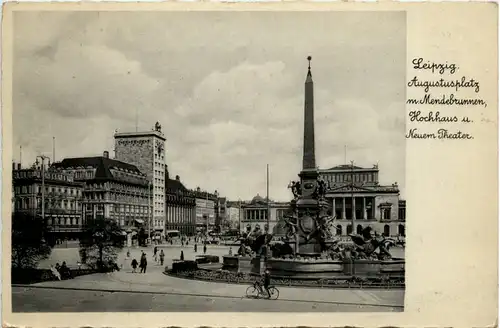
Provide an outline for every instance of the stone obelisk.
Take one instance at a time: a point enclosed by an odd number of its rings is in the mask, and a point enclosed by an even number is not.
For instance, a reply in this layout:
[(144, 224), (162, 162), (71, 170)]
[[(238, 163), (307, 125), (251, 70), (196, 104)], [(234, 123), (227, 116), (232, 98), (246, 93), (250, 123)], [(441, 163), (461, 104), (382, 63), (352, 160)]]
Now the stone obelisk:
[(311, 68), (310, 63), (312, 59), (310, 55), (308, 58), (309, 64), (305, 84), (304, 118), (303, 152), (303, 170), (316, 170), (315, 155), (315, 143), (314, 120), (314, 86), (312, 78)]
[(301, 194), (296, 203), (298, 214), (299, 236), (300, 234), (299, 249), (299, 254), (309, 256), (316, 255), (321, 251), (318, 242), (313, 236), (314, 232), (317, 228), (317, 220), (320, 210), (320, 204), (315, 193), (318, 187), (318, 179), (319, 173), (316, 166), (315, 155), (314, 107), (314, 88), (311, 70), (311, 56), (307, 57), (309, 64), (305, 84), (304, 119), (303, 152), (303, 161), (302, 170), (299, 175), (301, 182)]

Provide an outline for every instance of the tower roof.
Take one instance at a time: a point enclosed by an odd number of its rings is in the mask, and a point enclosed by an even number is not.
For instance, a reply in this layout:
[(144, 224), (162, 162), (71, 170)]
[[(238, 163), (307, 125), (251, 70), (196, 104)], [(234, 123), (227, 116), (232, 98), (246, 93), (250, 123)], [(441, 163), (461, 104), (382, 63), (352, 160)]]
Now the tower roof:
[(311, 64), (312, 57), (310, 56), (308, 56), (307, 59), (309, 61), (307, 77), (306, 78), (306, 83), (311, 83), (314, 81), (312, 81)]

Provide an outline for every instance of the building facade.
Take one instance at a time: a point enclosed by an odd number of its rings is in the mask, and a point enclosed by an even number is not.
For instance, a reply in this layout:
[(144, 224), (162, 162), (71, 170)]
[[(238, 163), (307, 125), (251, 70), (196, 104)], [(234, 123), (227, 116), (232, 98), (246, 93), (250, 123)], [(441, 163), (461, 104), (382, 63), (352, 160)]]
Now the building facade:
[(216, 216), (216, 205), (218, 198), (217, 192), (211, 193), (205, 191), (201, 191), (198, 187), (194, 192), (195, 197), (196, 209), (196, 232), (206, 232), (208, 226), (208, 231), (214, 230), (215, 226)]
[(165, 202), (166, 192), (165, 188), (166, 178), (165, 174), (166, 164), (165, 144), (166, 140), (161, 130), (161, 125), (157, 122), (153, 130), (144, 132), (124, 132), (120, 133), (116, 132), (114, 136), (115, 142), (115, 156), (116, 160), (131, 164), (137, 167), (140, 172), (144, 173), (147, 179), (151, 184), (153, 192), (153, 207), (152, 228), (163, 236), (166, 223), (166, 211)]
[(132, 236), (136, 235), (138, 230), (142, 228), (147, 232), (151, 232), (148, 224), (152, 209), (152, 193), (146, 176), (134, 165), (111, 159), (108, 152), (104, 152), (103, 156), (95, 157), (67, 158), (58, 163), (54, 163), (51, 167), (50, 171), (70, 175), (75, 181), (84, 183), (83, 196), (83, 212), (86, 220), (103, 218), (115, 220), (118, 224), (127, 234), (129, 245)]
[(215, 209), (215, 226), (216, 231), (223, 232), (229, 229), (229, 225), (227, 215), (227, 198), (225, 197), (219, 197), (216, 204)]
[(168, 231), (175, 230), (179, 231), (182, 235), (193, 236), (196, 232), (196, 200), (195, 193), (187, 189), (182, 183), (178, 174), (174, 179), (170, 179), (167, 167), (166, 172), (166, 181), (165, 185), (166, 195), (166, 223), (165, 230), (168, 236)]
[[(72, 176), (61, 173), (43, 169), (43, 174), (41, 166), (35, 165), (30, 168), (23, 169), (19, 163), (13, 163), (12, 171), (13, 193), (13, 212), (28, 212), (42, 220), (42, 205), (44, 209), (44, 219), (48, 226), (50, 242), (54, 244), (58, 241), (73, 239), (78, 239), (83, 227), (83, 183), (78, 183), (73, 180)], [(44, 177), (43, 183), (45, 190), (42, 194), (42, 173)]]
[[(240, 227), (240, 233), (243, 233), (260, 229), (263, 231), (267, 230), (267, 224), (269, 223), (269, 232), (275, 235), (280, 236), (286, 233), (283, 222), (283, 217), (289, 209), (290, 202), (276, 202), (271, 200), (269, 203), (269, 210), (266, 199), (257, 194), (250, 202), (241, 202), (241, 213), (242, 215)], [(268, 220), (269, 215), (269, 222)]]
[(226, 220), (230, 230), (236, 230), (240, 231), (241, 220), (243, 216), (241, 207), (242, 203), (241, 201), (228, 201), (226, 207)]
[(371, 226), (377, 231), (387, 236), (397, 236), (404, 235), (406, 210), (406, 202), (400, 199), (400, 192), (397, 183), (390, 185), (380, 185), (378, 177), (380, 172), (377, 164), (370, 168), (364, 168), (352, 165), (340, 165), (329, 169), (320, 170), (320, 178), (326, 183), (327, 189), (326, 197), (331, 205), (332, 214), (336, 216), (334, 235), (344, 235), (354, 233), (360, 233), (365, 226)]

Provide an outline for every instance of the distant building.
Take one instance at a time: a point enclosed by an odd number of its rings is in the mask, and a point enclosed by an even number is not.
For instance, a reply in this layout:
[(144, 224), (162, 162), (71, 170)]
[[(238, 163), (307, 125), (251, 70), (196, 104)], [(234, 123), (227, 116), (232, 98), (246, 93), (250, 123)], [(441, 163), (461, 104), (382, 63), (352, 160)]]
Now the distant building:
[(165, 171), (166, 179), (165, 187), (166, 193), (166, 222), (165, 231), (176, 230), (185, 235), (194, 235), (196, 232), (196, 202), (195, 193), (187, 189), (182, 183), (179, 176), (177, 175), (174, 180), (169, 178), (168, 167)]
[(259, 195), (257, 195), (249, 202), (244, 202), (241, 204), (242, 214), (240, 232), (254, 231), (256, 228), (265, 231), (268, 223), (268, 215), (269, 215), (269, 232), (275, 235), (284, 235), (285, 233), (283, 222), (283, 216), (289, 209), (290, 202), (276, 202), (271, 200), (269, 203), (269, 214), (268, 214), (268, 209), (267, 200)]
[(216, 214), (215, 217), (215, 222), (216, 230), (221, 232), (227, 230), (228, 230), (227, 213), (227, 201), (226, 197), (219, 197), (216, 204), (215, 209)]
[(198, 233), (207, 231), (207, 225), (209, 231), (214, 230), (215, 228), (216, 209), (216, 205), (218, 198), (217, 192), (211, 193), (205, 191), (201, 191), (199, 187), (193, 191), (196, 199), (196, 230)]
[[(335, 234), (340, 235), (355, 233), (360, 233), (365, 226), (371, 226), (381, 233), (387, 236), (395, 236), (404, 235), (405, 228), (406, 202), (400, 199), (400, 192), (397, 183), (389, 185), (380, 185), (378, 177), (379, 173), (378, 164), (369, 169), (351, 165), (340, 165), (329, 169), (320, 169), (320, 178), (326, 182), (327, 188), (326, 197), (331, 204), (332, 212), (337, 218), (335, 225)], [(353, 229), (352, 223), (353, 217), (355, 228)]]
[(135, 165), (140, 171), (146, 175), (148, 181), (152, 184), (153, 196), (153, 215), (152, 222), (154, 231), (159, 231), (163, 237), (166, 223), (165, 190), (166, 177), (165, 176), (166, 161), (165, 154), (165, 143), (166, 139), (161, 130), (161, 124), (157, 123), (152, 131), (138, 132), (127, 132), (115, 133), (114, 137), (115, 141), (115, 157), (117, 160)]
[[(54, 243), (58, 240), (78, 239), (83, 227), (83, 183), (78, 183), (73, 180), (72, 176), (61, 173), (44, 170), (44, 216), (50, 232), (50, 242)], [(21, 169), (21, 164), (13, 163), (12, 168), (13, 198), (13, 212), (27, 212), (41, 219), (42, 213), (42, 171), (40, 166), (35, 165), (30, 168)]]
[(241, 220), (243, 216), (241, 207), (242, 203), (241, 201), (228, 201), (226, 207), (226, 218), (227, 224), (231, 230), (236, 230), (240, 231)]
[(86, 219), (106, 218), (115, 220), (128, 234), (128, 243), (130, 244), (132, 236), (136, 235), (138, 229), (143, 228), (148, 231), (148, 224), (151, 213), (151, 196), (147, 178), (136, 166), (109, 158), (109, 154), (106, 150), (102, 156), (94, 157), (67, 158), (58, 163), (54, 163), (51, 167), (51, 171), (69, 175), (76, 181), (85, 183), (83, 193), (84, 214)]

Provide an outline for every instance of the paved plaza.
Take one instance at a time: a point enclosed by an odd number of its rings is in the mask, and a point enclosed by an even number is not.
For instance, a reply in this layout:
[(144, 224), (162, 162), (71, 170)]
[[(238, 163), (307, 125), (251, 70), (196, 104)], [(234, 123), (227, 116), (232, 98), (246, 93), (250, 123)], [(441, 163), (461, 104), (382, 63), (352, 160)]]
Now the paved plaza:
[[(163, 267), (154, 262), (152, 247), (142, 248), (130, 248), (131, 258), (139, 259), (141, 251), (145, 251), (148, 258), (147, 274), (133, 273), (130, 265), (131, 259), (126, 259), (127, 248), (123, 249), (118, 258), (119, 264), (124, 267), (120, 272), (86, 275), (70, 280), (45, 282), (27, 286), (14, 285), (12, 289), (13, 312), (29, 312), (33, 311), (52, 312), (70, 312), (159, 311), (249, 311), (326, 312), (403, 312), (404, 290), (295, 288), (279, 286), (280, 296), (279, 300), (249, 299), (244, 296), (247, 286), (243, 285), (190, 280), (163, 275), (164, 266), (170, 266), (173, 259), (178, 259), (183, 249), (185, 259), (193, 259), (197, 255), (203, 254), (201, 246), (195, 254), (192, 245), (182, 247), (178, 245), (160, 245), (158, 249), (163, 249), (166, 255)], [(71, 267), (79, 261), (78, 248), (54, 249), (50, 259), (40, 263), (40, 267), (47, 267), (58, 262), (66, 261)], [(208, 246), (207, 254), (223, 256), (228, 253), (230, 247), (220, 246)]]

